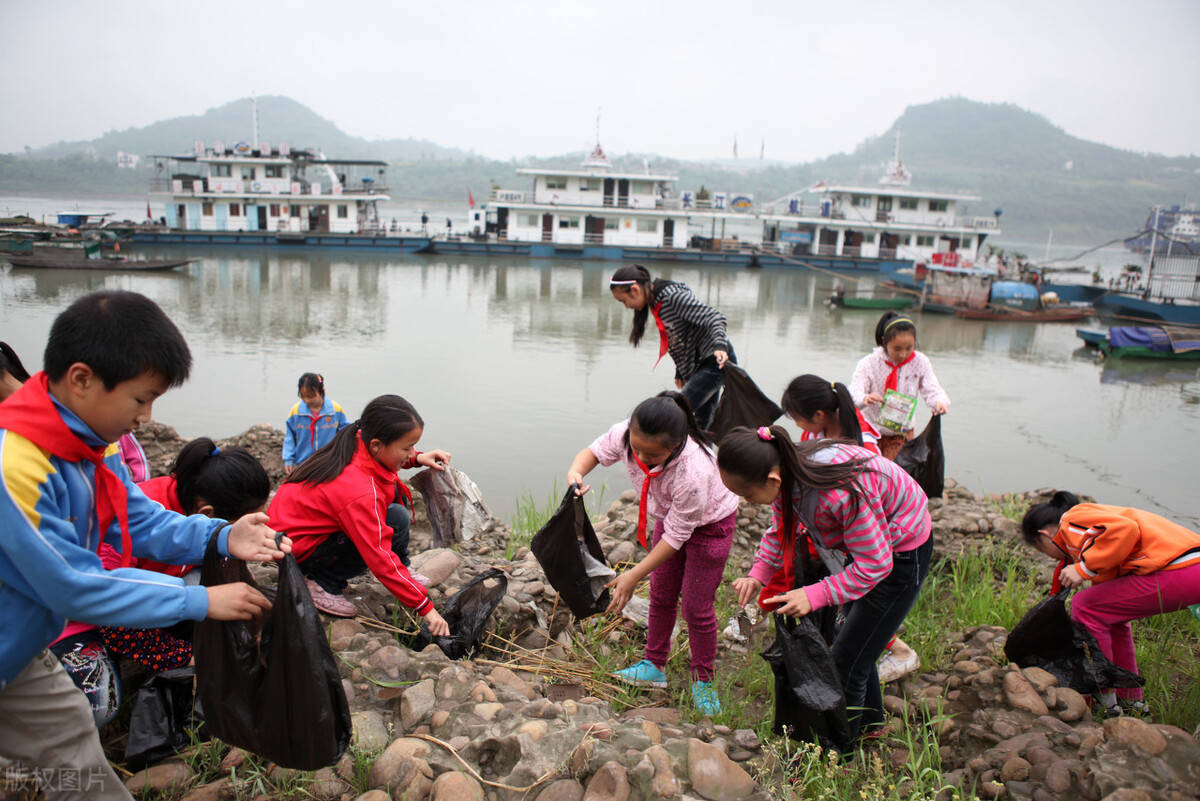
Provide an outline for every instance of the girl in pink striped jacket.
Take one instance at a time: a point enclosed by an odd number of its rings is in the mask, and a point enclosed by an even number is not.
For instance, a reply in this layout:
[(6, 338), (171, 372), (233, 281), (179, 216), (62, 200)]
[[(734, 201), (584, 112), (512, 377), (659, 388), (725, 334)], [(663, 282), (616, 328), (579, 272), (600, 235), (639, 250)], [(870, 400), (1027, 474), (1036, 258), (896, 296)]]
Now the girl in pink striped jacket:
[(752, 601), (777, 572), (789, 568), (799, 539), (809, 537), (819, 546), (848, 553), (854, 561), (842, 572), (762, 600), (767, 604), (779, 604), (776, 613), (799, 617), (826, 606), (848, 604), (846, 618), (831, 647), (842, 682), (853, 735), (885, 722), (876, 662), (914, 603), (929, 569), (932, 550), (931, 522), (925, 493), (904, 470), (893, 462), (855, 445), (820, 440), (793, 445), (785, 428), (774, 426), (754, 431), (738, 427), (719, 442), (718, 463), (723, 483), (733, 492), (756, 504), (773, 504), (773, 519), (760, 544), (749, 576), (734, 581), (739, 605)]

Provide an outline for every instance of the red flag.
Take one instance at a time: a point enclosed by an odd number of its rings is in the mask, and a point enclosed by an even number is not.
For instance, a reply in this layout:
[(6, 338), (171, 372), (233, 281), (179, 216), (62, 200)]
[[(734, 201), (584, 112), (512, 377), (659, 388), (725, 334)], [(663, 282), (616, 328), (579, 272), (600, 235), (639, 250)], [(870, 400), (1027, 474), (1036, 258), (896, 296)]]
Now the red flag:
[(147, 219), (153, 219), (153, 216), (151, 211), (151, 207), (149, 201), (147, 203)]
[(473, 195), (469, 189), (468, 191), (469, 205), (470, 209), (474, 207), (475, 203)]

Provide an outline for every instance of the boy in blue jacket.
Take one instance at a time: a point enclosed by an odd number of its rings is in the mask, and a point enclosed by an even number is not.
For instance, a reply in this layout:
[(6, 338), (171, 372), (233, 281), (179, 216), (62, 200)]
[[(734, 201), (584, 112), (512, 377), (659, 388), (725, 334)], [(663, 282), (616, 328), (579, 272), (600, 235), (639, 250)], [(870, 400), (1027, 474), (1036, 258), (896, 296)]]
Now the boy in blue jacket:
[[(191, 355), (181, 333), (155, 303), (133, 292), (101, 291), (79, 298), (54, 321), (44, 356), (44, 368), (0, 406), (0, 605), (5, 619), (0, 634), (0, 767), (7, 777), (35, 776), (49, 798), (127, 799), (131, 797), (106, 760), (86, 699), (46, 647), (61, 632), (66, 618), (108, 626), (165, 627), (185, 619), (239, 620), (259, 616), (270, 605), (260, 593), (242, 582), (213, 587), (185, 586), (182, 579), (127, 567), (135, 555), (166, 563), (199, 564), (213, 535), (221, 554), (249, 560), (280, 559), (292, 546), (285, 537), (278, 548), (265, 513), (250, 514), (233, 523), (197, 515), (183, 517), (146, 498), (131, 480), (114, 442), (150, 419), (153, 402), (169, 388), (183, 383), (191, 367)], [(105, 540), (121, 551), (124, 567), (105, 572), (96, 551)]]

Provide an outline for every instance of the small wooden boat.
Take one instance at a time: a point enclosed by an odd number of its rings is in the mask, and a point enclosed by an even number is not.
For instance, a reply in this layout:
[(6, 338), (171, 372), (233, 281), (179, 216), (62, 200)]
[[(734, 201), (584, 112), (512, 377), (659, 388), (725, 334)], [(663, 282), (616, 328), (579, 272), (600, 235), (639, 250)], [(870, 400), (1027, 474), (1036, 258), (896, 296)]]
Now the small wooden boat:
[(835, 294), (828, 299), (831, 306), (853, 309), (884, 310), (896, 309), (896, 310), (908, 308), (913, 304), (915, 298), (898, 297), (892, 298), (876, 298), (847, 296)]
[(0, 259), (10, 262), (14, 267), (54, 269), (75, 269), (109, 271), (148, 271), (173, 269), (198, 260), (190, 258), (160, 259), (134, 259), (118, 256), (109, 256), (102, 258), (87, 258), (82, 251), (64, 249), (63, 253), (48, 253), (43, 250), (36, 251), (31, 254), (7, 253), (0, 255)]
[(1095, 312), (1091, 307), (1048, 307), (1027, 311), (1005, 307), (992, 306), (982, 309), (955, 309), (956, 316), (963, 319), (1023, 322), (1077, 322), (1093, 316)]

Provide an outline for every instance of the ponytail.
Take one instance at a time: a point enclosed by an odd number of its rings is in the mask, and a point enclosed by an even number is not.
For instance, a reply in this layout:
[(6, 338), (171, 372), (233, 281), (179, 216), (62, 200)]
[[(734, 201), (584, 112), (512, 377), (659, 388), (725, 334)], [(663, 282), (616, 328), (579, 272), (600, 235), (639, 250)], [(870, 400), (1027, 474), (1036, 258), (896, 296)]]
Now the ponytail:
[(1022, 519), (1021, 528), (1024, 541), (1031, 544), (1037, 540), (1041, 529), (1052, 525), (1057, 527), (1060, 519), (1067, 511), (1081, 502), (1077, 496), (1067, 491), (1056, 491), (1049, 501), (1031, 506)]
[(353, 423), (340, 429), (334, 438), (301, 464), (285, 479), (284, 483), (300, 482), (313, 486), (329, 482), (338, 477), (352, 460), (360, 440), (365, 444), (376, 438), (384, 443), (390, 443), (404, 436), (415, 429), (424, 427), (424, 422), (413, 406), (405, 399), (396, 395), (382, 395), (370, 401), (364, 409), (361, 417)]
[(6, 373), (22, 384), (29, 380), (30, 375), (11, 346), (4, 342), (0, 342), (0, 373)]
[(298, 382), (298, 394), (306, 389), (312, 390), (324, 399), (326, 394), (323, 375), (311, 372), (306, 372), (301, 375)]
[(261, 465), (251, 454), (239, 448), (220, 449), (209, 437), (200, 437), (186, 444), (177, 456), (170, 470), (176, 481), (176, 492), (182, 509), (187, 513), (194, 513), (202, 500), (212, 506), (214, 517), (234, 520), (265, 505), (270, 493), (270, 479)]
[(615, 291), (619, 289), (628, 293), (631, 286), (635, 284), (641, 287), (647, 299), (647, 303), (641, 308), (634, 312), (632, 327), (629, 337), (629, 342), (636, 348), (644, 334), (651, 303), (653, 284), (650, 273), (642, 264), (622, 266), (615, 271), (610, 280), (610, 290)]
[(863, 494), (856, 477), (866, 469), (867, 458), (856, 458), (840, 463), (819, 462), (812, 458), (816, 452), (829, 447), (829, 443), (817, 441), (793, 444), (787, 431), (782, 426), (774, 425), (756, 430), (743, 427), (734, 428), (722, 438), (718, 447), (717, 462), (720, 470), (753, 485), (766, 484), (771, 470), (778, 468), (781, 481), (779, 500), (783, 515), (784, 530), (781, 536), (787, 548), (793, 543), (796, 525), (793, 497), (798, 487), (820, 490), (846, 489), (856, 506)]
[(810, 419), (819, 411), (824, 411), (828, 414), (836, 414), (842, 437), (863, 446), (863, 436), (855, 405), (847, 387), (839, 382), (831, 383), (813, 374), (804, 374), (792, 380), (785, 391), (780, 405), (784, 412), (791, 417)]
[(636, 429), (639, 434), (659, 439), (671, 445), (671, 453), (667, 460), (668, 463), (681, 453), (689, 437), (711, 456), (712, 441), (699, 426), (687, 398), (681, 393), (674, 391), (665, 391), (641, 402), (633, 411), (625, 438), (626, 449), (630, 449), (628, 432)]

